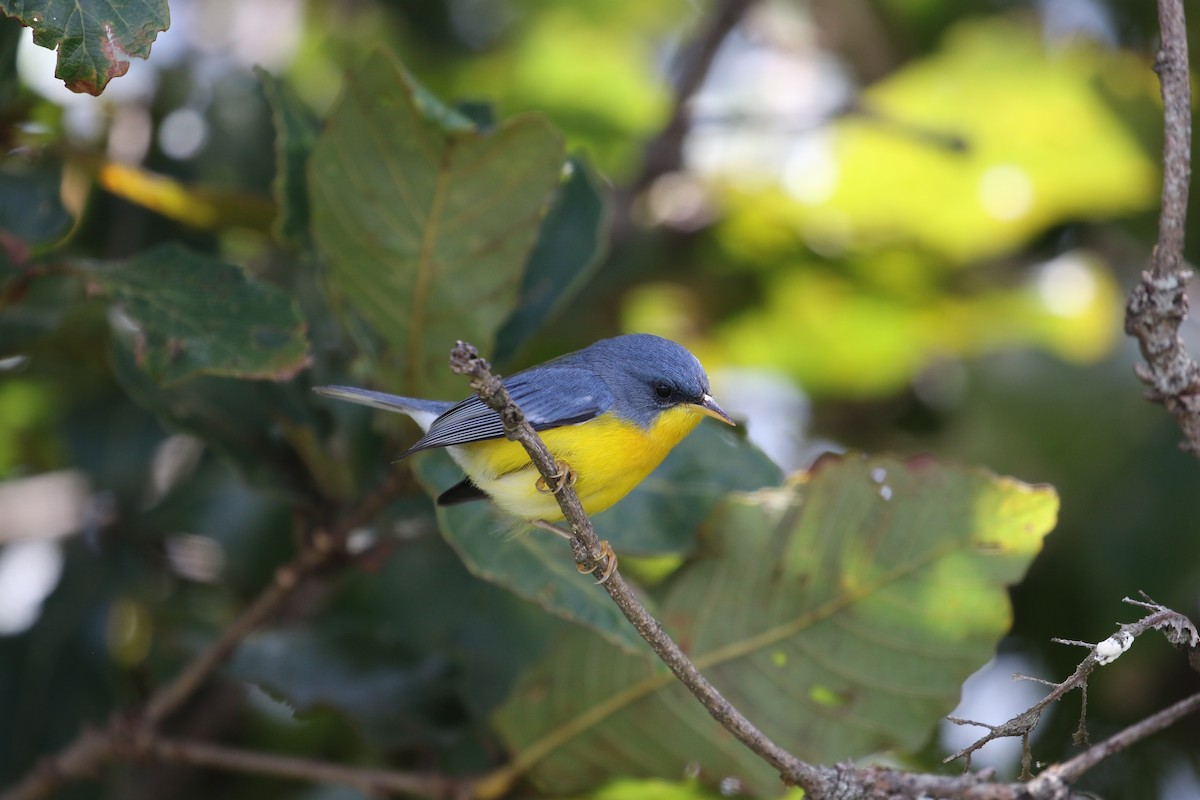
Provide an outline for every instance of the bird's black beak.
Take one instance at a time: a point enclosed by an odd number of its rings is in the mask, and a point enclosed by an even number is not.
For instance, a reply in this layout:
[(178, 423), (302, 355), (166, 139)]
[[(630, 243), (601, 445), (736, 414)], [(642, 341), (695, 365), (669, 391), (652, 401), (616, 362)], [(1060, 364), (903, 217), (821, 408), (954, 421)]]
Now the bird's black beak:
[(701, 413), (714, 418), (731, 426), (736, 426), (736, 424), (726, 411), (718, 404), (712, 396), (706, 393), (699, 402), (695, 404)]

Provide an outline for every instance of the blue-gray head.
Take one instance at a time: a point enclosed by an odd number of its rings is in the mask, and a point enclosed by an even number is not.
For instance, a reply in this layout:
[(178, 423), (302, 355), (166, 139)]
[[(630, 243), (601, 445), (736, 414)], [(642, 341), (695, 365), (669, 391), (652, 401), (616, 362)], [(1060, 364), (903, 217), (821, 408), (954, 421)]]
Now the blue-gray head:
[(614, 411), (646, 428), (664, 411), (685, 404), (693, 405), (697, 411), (732, 425), (733, 421), (712, 397), (708, 377), (696, 357), (679, 344), (651, 334), (629, 334), (599, 341), (560, 360), (565, 365), (588, 367), (604, 380), (615, 398)]

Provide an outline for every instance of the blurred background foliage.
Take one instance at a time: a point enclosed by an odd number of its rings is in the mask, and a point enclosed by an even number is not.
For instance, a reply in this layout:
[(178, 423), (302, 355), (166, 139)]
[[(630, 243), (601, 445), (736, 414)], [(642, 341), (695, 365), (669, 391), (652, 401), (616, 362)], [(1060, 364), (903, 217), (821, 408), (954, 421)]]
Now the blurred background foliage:
[[(686, 343), (708, 366), (717, 393), (775, 465), (747, 446), (721, 472), (689, 473), (707, 439), (664, 468), (700, 484), (754, 489), (830, 450), (933, 454), (1057, 488), (1061, 521), (1014, 595), (1015, 624), (996, 661), (968, 683), (960, 715), (997, 721), (1029, 701), (1009, 672), (1064, 677), (1080, 654), (1048, 643), (1051, 636), (1098, 640), (1133, 613), (1118, 601), (1140, 589), (1190, 615), (1200, 614), (1200, 497), (1195, 459), (1178, 451), (1170, 417), (1144, 401), (1130, 370), (1137, 351), (1121, 334), (1123, 294), (1145, 262), (1154, 233), (1161, 117), (1152, 65), (1156, 27), (1151, 4), (1112, 0), (872, 0), (751, 3), (722, 41), (694, 98), (677, 160), (660, 157), (676, 102), (675, 80), (719, 3), (613, 1), (172, 0), (169, 29), (97, 98), (69, 93), (53, 76), (55, 56), (12, 19), (0, 19), (0, 609), (0, 719), (0, 785), (113, 709), (136, 704), (242, 608), (294, 549), (295, 514), (324, 515), (381, 480), (411, 430), (355, 409), (319, 406), (307, 395), (308, 375), (410, 390), (421, 382), (383, 354), (410, 341), (377, 333), (393, 308), (355, 310), (370, 294), (323, 292), (317, 271), (363, 241), (338, 213), (386, 204), (387, 181), (312, 148), (345, 112), (343, 82), (384, 48), (455, 112), (444, 121), (507, 125), (535, 110), (557, 130), (527, 155), (574, 159), (565, 184), (547, 172), (543, 197), (556, 197), (529, 264), (509, 258), (507, 286), (522, 311), (505, 320), (442, 321), (498, 354), (506, 371), (629, 329), (660, 333)], [(558, 631), (543, 610), (477, 577), (479, 565), (435, 535), (431, 506), (415, 489), (356, 540), (358, 578), (314, 586), (287, 609), (290, 620), (321, 610), (314, 624), (268, 631), (247, 643), (227, 672), (265, 687), (216, 682), (174, 722), (178, 733), (354, 764), (417, 765), (472, 772), (498, 758), (489, 716)], [(1088, 720), (1096, 740), (1197, 688), (1197, 678), (1160, 642), (1146, 640), (1092, 682)], [(1090, 775), (1084, 787), (1108, 797), (1200, 798), (1200, 722), (1192, 719)], [(142, 766), (64, 792), (69, 797), (346, 797), (345, 790)], [(207, 355), (198, 373), (171, 351), (180, 319), (197, 332), (247, 330), (261, 349)], [(200, 278), (165, 304), (112, 262), (161, 259), (168, 252)], [(1064, 705), (1035, 734), (1035, 757), (1046, 763), (1069, 752), (1076, 709)], [(204, 287), (250, 277), (255, 303), (234, 310)], [(669, 570), (683, 543), (648, 544), (643, 579)], [(944, 727), (914, 764), (931, 767), (964, 733)], [(633, 525), (654, 517), (654, 487), (619, 506)], [(379, 112), (366, 97), (346, 148), (371, 164), (353, 138)], [(427, 370), (431, 391), (458, 393), (453, 377)], [(995, 745), (983, 754), (1011, 772), (1015, 754)], [(445, 479), (430, 461), (417, 477), (428, 486)], [(1190, 322), (1184, 334), (1200, 353), (1200, 329)], [(433, 361), (449, 341), (420, 345)], [(124, 301), (118, 314), (95, 297)]]

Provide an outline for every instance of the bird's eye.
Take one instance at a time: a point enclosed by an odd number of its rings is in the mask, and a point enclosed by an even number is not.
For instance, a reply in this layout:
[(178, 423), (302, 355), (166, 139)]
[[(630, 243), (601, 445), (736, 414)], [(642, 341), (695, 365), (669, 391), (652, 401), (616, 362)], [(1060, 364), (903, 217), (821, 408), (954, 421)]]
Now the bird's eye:
[(654, 384), (654, 391), (657, 397), (661, 400), (665, 400), (670, 399), (673, 394), (673, 389), (669, 384), (663, 381), (659, 381)]

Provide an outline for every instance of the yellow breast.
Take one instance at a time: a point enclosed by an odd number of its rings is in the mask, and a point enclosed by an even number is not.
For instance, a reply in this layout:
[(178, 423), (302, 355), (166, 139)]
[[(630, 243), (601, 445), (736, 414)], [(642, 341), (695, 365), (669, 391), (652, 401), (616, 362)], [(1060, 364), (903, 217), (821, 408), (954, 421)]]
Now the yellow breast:
[[(594, 514), (604, 510), (621, 499), (656, 468), (671, 449), (692, 431), (702, 418), (703, 413), (689, 405), (681, 405), (661, 413), (648, 430), (607, 413), (581, 424), (550, 429), (539, 434), (555, 458), (567, 462), (576, 474), (575, 489), (587, 513)], [(506, 440), (492, 440), (448, 448), (465, 473), (506, 512), (519, 518), (555, 521), (563, 518), (555, 497), (537, 491), (535, 485), (539, 475), (520, 444)]]

